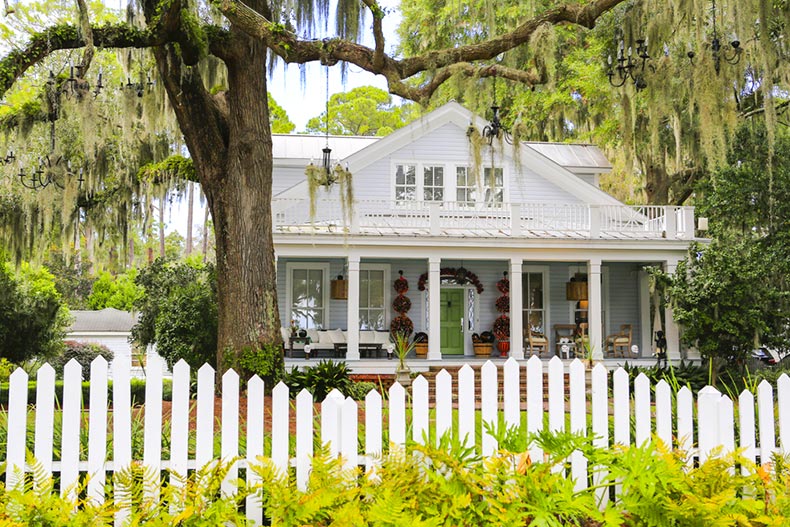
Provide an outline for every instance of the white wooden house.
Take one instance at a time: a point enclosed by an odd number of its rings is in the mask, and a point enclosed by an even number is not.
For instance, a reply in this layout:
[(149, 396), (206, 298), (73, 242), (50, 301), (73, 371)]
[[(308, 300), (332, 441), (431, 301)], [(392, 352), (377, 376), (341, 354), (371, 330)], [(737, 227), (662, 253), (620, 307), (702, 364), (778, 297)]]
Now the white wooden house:
[[(294, 319), (301, 328), (348, 329), (348, 360), (359, 359), (359, 330), (388, 328), (393, 316), (393, 283), (400, 271), (409, 282), (410, 316), (416, 330), (429, 334), (428, 360), (473, 355), (472, 334), (491, 330), (496, 316), (497, 283), (507, 271), (510, 282), (510, 356), (522, 359), (529, 350), (528, 330), (546, 335), (549, 356), (559, 349), (555, 328), (570, 327), (586, 319), (593, 358), (604, 358), (607, 336), (618, 333), (622, 325), (631, 325), (631, 338), (627, 350), (645, 358), (653, 354), (653, 334), (646, 266), (661, 266), (672, 271), (695, 238), (693, 207), (627, 206), (598, 188), (598, 177), (612, 168), (599, 149), (591, 145), (524, 143), (514, 146), (499, 140), (483, 147), (482, 162), (476, 167), (468, 130), (471, 124), (480, 131), (488, 122), (451, 102), (384, 138), (328, 137), (333, 159), (353, 173), (354, 202), (350, 219), (344, 221), (337, 187), (318, 190), (315, 213), (311, 218), (305, 167), (313, 159), (320, 159), (326, 137), (281, 135), (274, 137), (273, 217), (280, 311), (284, 326)], [(670, 309), (666, 311), (666, 334), (669, 359), (680, 358), (679, 334)], [(329, 284), (340, 275), (348, 284), (347, 298), (333, 298)], [(569, 300), (569, 282), (586, 279), (584, 299)], [(475, 274), (484, 289), (482, 293), (467, 277)], [(426, 277), (424, 291), (418, 286), (423, 273)]]

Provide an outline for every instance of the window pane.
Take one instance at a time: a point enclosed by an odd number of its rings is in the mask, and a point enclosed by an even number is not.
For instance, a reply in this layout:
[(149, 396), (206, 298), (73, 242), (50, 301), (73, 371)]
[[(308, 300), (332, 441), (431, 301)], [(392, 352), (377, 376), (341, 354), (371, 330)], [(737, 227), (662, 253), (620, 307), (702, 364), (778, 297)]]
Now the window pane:
[(369, 303), (370, 307), (379, 307), (384, 308), (384, 272), (382, 271), (371, 271), (369, 283), (370, 284), (369, 295)]
[(543, 308), (543, 282), (541, 273), (528, 273), (528, 280), (530, 289), (528, 298), (529, 300), (529, 307), (535, 309), (539, 309)]
[(364, 308), (368, 307), (369, 303), (368, 296), (369, 284), (368, 271), (360, 271), (360, 285), (359, 304), (360, 308)]
[(531, 311), (529, 315), (529, 324), (531, 329), (541, 333), (545, 333), (544, 329), (543, 318), (543, 310), (539, 311)]
[(413, 165), (408, 165), (406, 168), (406, 184), (411, 185), (416, 185), (416, 167)]

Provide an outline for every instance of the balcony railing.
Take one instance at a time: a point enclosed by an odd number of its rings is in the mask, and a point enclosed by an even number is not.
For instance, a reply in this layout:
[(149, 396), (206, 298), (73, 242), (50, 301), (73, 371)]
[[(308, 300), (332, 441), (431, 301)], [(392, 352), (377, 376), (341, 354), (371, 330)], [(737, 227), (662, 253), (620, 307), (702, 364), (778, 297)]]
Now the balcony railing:
[(314, 216), (310, 218), (308, 198), (300, 199), (274, 199), (272, 204), (275, 232), (284, 233), (310, 232), (315, 233), (389, 235), (433, 235), (494, 237), (623, 239), (628, 238), (665, 239), (692, 239), (694, 235), (694, 207), (596, 205), (552, 203), (509, 203), (487, 204), (452, 202), (397, 202), (386, 200), (359, 200), (355, 202), (349, 218), (345, 219), (339, 201), (327, 199), (316, 202)]

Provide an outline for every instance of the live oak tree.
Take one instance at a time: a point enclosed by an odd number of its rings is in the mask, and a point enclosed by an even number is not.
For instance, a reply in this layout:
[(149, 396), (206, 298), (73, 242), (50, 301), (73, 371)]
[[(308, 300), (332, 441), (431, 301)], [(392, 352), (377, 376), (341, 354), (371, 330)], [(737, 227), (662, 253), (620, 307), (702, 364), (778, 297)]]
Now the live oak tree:
[[(159, 84), (163, 88), (194, 165), (196, 177), (206, 195), (215, 227), (219, 318), (217, 364), (221, 368), (237, 365), (246, 352), (269, 366), (264, 376), (275, 379), (282, 369), (272, 234), (271, 199), (272, 153), (266, 70), (274, 58), (289, 64), (316, 62), (326, 65), (347, 64), (386, 77), (390, 93), (424, 104), (441, 85), (453, 77), (487, 78), (494, 77), (536, 86), (546, 80), (540, 49), (531, 40), (549, 27), (590, 28), (606, 13), (622, 3), (637, 11), (637, 18), (646, 18), (652, 8), (665, 2), (608, 0), (531, 3), (528, 12), (513, 12), (513, 25), (501, 31), (486, 32), (480, 24), (468, 26), (467, 34), (474, 36), (472, 43), (438, 42), (405, 57), (387, 54), (382, 22), (388, 13), (374, 0), (338, 2), (335, 34), (318, 40), (316, 31), (329, 17), (329, 1), (303, 2), (217, 0), (209, 4), (184, 0), (141, 0), (129, 23), (95, 24), (84, 0), (76, 0), (79, 24), (57, 24), (32, 34), (28, 43), (10, 52), (0, 63), (0, 89), (4, 94), (28, 69), (58, 50), (82, 49), (79, 72), (82, 77), (88, 75), (95, 49), (146, 49), (152, 58)], [(662, 9), (666, 20), (688, 21), (696, 6), (674, 1)], [(367, 15), (372, 20), (373, 47), (357, 43)], [(533, 53), (533, 60), (517, 64), (493, 59), (511, 53)], [(220, 71), (224, 82), (215, 85), (211, 74)], [(772, 9), (767, 1), (758, 3), (762, 9)]]
[[(455, 79), (438, 91), (432, 105), (453, 98), (483, 114), (497, 97), (505, 123), (523, 139), (541, 141), (589, 141), (603, 148), (616, 167), (610, 175), (601, 177), (602, 186), (626, 202), (682, 205), (692, 197), (696, 182), (707, 179), (723, 163), (737, 125), (750, 120), (764, 120), (771, 135), (787, 113), (790, 69), (785, 35), (790, 14), (790, 3), (755, 0), (717, 3), (715, 16), (722, 53), (732, 56), (731, 39), (738, 37), (742, 51), (738, 64), (730, 64), (720, 55), (718, 68), (711, 48), (713, 36), (713, 5), (710, 0), (692, 3), (675, 1), (632, 1), (619, 4), (589, 32), (573, 26), (542, 26), (529, 44), (499, 57), (498, 64), (531, 66), (542, 81), (537, 85), (527, 86), (476, 77)], [(436, 3), (429, 0), (402, 0), (403, 21), (399, 30), (405, 54), (420, 54), (432, 48), (479, 41), (496, 32), (508, 31), (521, 19), (543, 9), (544, 2), (510, 0)], [(639, 92), (630, 78), (623, 87), (612, 87), (607, 77), (607, 55), (615, 57), (619, 38), (625, 39), (625, 54), (638, 38), (647, 38), (650, 59), (643, 74), (647, 87)], [(686, 54), (694, 52), (693, 62)]]

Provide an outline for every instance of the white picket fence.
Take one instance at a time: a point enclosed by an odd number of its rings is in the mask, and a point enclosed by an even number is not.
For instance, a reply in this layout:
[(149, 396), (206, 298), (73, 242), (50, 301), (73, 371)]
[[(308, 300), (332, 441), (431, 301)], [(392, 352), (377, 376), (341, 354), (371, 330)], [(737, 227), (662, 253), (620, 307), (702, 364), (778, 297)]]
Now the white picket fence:
[[(508, 426), (519, 426), (525, 410), (527, 432), (539, 432), (546, 422), (551, 431), (565, 430), (594, 436), (594, 445), (604, 448), (614, 443), (642, 445), (656, 437), (669, 446), (689, 452), (688, 465), (720, 451), (723, 455), (739, 447), (747, 459), (766, 463), (773, 453), (790, 454), (790, 377), (782, 374), (775, 390), (768, 381), (759, 384), (756, 397), (746, 390), (737, 398), (738, 424), (735, 420), (734, 401), (708, 386), (694, 396), (687, 387), (679, 390), (674, 401), (671, 388), (664, 380), (656, 384), (653, 397), (649, 379), (642, 374), (635, 381), (632, 395), (626, 370), (618, 369), (613, 373), (611, 399), (607, 369), (599, 364), (589, 371), (576, 359), (567, 368), (557, 356), (546, 363), (534, 356), (523, 366), (511, 358), (500, 369), (489, 360), (478, 373), (467, 365), (458, 372), (457, 397), (454, 403), (451, 374), (442, 370), (435, 379), (435, 399), (430, 402), (428, 381), (420, 375), (412, 382), (411, 399), (399, 383), (390, 387), (385, 405), (381, 394), (372, 390), (365, 399), (364, 440), (358, 438), (358, 403), (334, 391), (321, 403), (320, 430), (315, 430), (313, 397), (304, 390), (295, 399), (295, 448), (288, 446), (291, 405), (288, 387), (281, 382), (271, 390), (271, 430), (264, 430), (264, 384), (257, 376), (247, 383), (246, 439), (239, 436), (239, 377), (233, 370), (223, 374), (219, 456), (224, 460), (238, 459), (226, 479), (222, 491), (232, 494), (239, 471), (265, 454), (283, 471), (294, 466), (298, 487), (305, 488), (309, 477), (315, 433), (348, 466), (373, 467), (387, 450), (406, 443), (408, 430), (416, 443), (452, 430), (468, 446), (475, 446), (482, 455), (491, 455), (497, 447), (495, 437), (476, 429), (475, 411), (481, 411), (482, 422), (498, 422), (501, 416)], [(53, 460), (53, 433), (55, 422), (55, 372), (48, 364), (38, 369), (35, 401), (27, 401), (28, 375), (20, 368), (11, 375), (7, 417), (8, 434), (6, 482), (9, 488), (20, 484), (21, 471), (31, 469), (25, 464), (28, 411), (34, 414), (34, 457), (50, 473), (59, 473), (61, 494), (73, 492), (81, 475), (89, 474), (87, 496), (99, 503), (105, 499), (105, 473), (128, 466), (132, 460), (129, 364), (113, 363), (113, 422), (108, 422), (108, 364), (100, 356), (91, 365), (87, 458), (80, 457), (81, 395), (81, 365), (71, 360), (64, 369), (60, 460)], [(198, 370), (194, 458), (189, 457), (190, 368), (182, 360), (173, 367), (170, 448), (170, 459), (162, 459), (162, 369), (149, 364), (144, 419), (144, 445), (141, 463), (157, 473), (166, 468), (183, 475), (214, 460), (215, 423), (214, 406), (215, 371), (207, 364)], [(570, 474), (579, 489), (588, 485), (588, 466), (579, 452), (572, 454)], [(248, 498), (247, 515), (259, 524), (262, 510), (255, 499)], [(530, 446), (532, 460), (544, 459), (539, 447)], [(113, 430), (112, 452), (106, 452), (108, 426)], [(544, 408), (544, 377), (548, 387), (548, 406)], [(256, 483), (254, 471), (245, 471), (248, 482)], [(521, 376), (526, 375), (526, 393), (520, 393)], [(271, 448), (264, 452), (265, 434), (269, 434)], [(480, 401), (476, 401), (475, 383), (480, 383)], [(383, 427), (387, 426), (389, 443), (384, 445)], [(247, 447), (240, 459), (240, 438)], [(564, 373), (569, 379), (567, 401)], [(174, 477), (170, 484), (184, 484)], [(387, 407), (387, 423), (381, 419)], [(155, 495), (159, 487), (149, 489)]]

